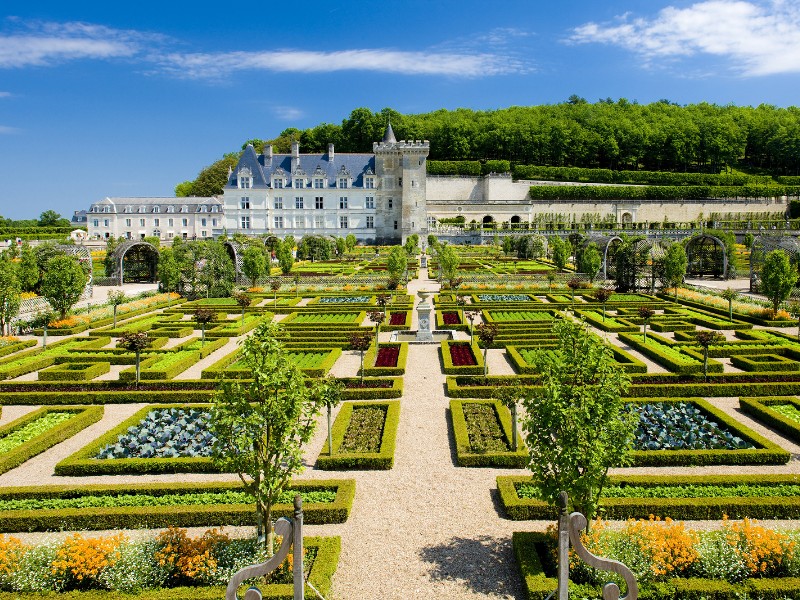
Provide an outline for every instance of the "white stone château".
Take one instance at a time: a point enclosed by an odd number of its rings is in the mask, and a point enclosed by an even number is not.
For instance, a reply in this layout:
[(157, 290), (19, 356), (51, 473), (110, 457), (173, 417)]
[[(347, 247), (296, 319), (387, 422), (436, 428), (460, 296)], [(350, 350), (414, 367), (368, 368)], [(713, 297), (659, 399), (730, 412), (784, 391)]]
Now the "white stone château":
[(223, 191), (224, 230), (227, 234), (240, 233), (247, 235), (271, 234), (280, 237), (292, 234), (296, 238), (309, 234), (344, 236), (352, 233), (362, 242), (387, 244), (404, 242), (409, 235), (427, 233), (426, 184), (426, 162), (430, 144), (426, 141), (397, 141), (390, 124), (382, 140), (373, 144), (373, 154), (336, 153), (332, 143), (325, 154), (300, 154), (299, 142), (292, 142), (291, 154), (274, 154), (269, 144), (260, 155), (250, 144), (245, 148)]
[(87, 214), (88, 236), (93, 239), (123, 238), (128, 239), (140, 239), (153, 236), (165, 240), (171, 240), (177, 237), (184, 239), (212, 238), (213, 232), (223, 226), (223, 208), (221, 200), (215, 197), (180, 197), (150, 198), (136, 197), (125, 198), (117, 197), (108, 197), (91, 205)]

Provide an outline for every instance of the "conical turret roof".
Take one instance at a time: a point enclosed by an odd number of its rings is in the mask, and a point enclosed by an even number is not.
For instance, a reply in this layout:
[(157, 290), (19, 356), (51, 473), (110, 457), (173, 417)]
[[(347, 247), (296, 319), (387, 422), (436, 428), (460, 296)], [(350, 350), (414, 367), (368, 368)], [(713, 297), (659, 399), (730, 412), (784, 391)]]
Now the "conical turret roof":
[(390, 122), (389, 122), (383, 136), (382, 143), (396, 143), (397, 141)]

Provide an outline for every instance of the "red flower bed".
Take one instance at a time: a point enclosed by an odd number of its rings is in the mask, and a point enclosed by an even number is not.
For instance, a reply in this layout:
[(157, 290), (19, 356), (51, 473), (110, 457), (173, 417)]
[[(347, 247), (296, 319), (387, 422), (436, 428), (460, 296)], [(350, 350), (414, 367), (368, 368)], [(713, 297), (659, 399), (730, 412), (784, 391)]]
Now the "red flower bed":
[(406, 319), (406, 312), (391, 312), (389, 324), (392, 325), (405, 325)]
[(454, 311), (448, 311), (442, 313), (443, 323), (446, 325), (457, 325), (461, 324), (461, 322), (458, 313)]
[(474, 355), (471, 346), (467, 344), (451, 344), (449, 345), (452, 362), (454, 366), (475, 366), (477, 363)]
[(391, 346), (387, 347), (379, 347), (378, 353), (375, 364), (375, 367), (396, 367), (400, 349), (398, 346)]

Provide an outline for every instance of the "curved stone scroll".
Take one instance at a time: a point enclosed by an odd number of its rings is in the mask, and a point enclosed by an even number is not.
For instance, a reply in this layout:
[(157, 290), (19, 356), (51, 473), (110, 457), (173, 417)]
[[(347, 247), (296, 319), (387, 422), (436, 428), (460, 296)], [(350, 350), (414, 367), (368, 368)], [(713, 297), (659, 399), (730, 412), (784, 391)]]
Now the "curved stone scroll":
[[(293, 539), (293, 522), (285, 518), (281, 518), (276, 521), (274, 529), (276, 535), (282, 536), (282, 542), (277, 553), (265, 562), (247, 567), (236, 572), (232, 577), (226, 589), (225, 600), (238, 600), (237, 591), (242, 582), (248, 579), (267, 575), (279, 567), (287, 557), (292, 547)], [(254, 586), (245, 593), (244, 600), (262, 600), (262, 593)]]
[(589, 552), (583, 544), (581, 538), (581, 533), (587, 526), (586, 516), (578, 512), (573, 512), (569, 517), (569, 535), (571, 543), (581, 560), (595, 568), (616, 573), (624, 578), (627, 588), (627, 595), (620, 599), (620, 587), (615, 583), (607, 583), (603, 588), (602, 596), (604, 600), (638, 600), (638, 584), (633, 574), (628, 567), (618, 561), (599, 557)]

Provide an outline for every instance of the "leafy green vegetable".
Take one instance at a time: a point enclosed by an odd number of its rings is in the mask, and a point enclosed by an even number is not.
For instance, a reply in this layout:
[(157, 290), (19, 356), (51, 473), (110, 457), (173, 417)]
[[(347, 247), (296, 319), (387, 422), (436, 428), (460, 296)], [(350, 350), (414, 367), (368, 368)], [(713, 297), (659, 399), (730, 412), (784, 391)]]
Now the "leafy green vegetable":
[(0, 439), (0, 453), (5, 453), (40, 435), (75, 416), (75, 412), (50, 412), (45, 415), (12, 432)]

